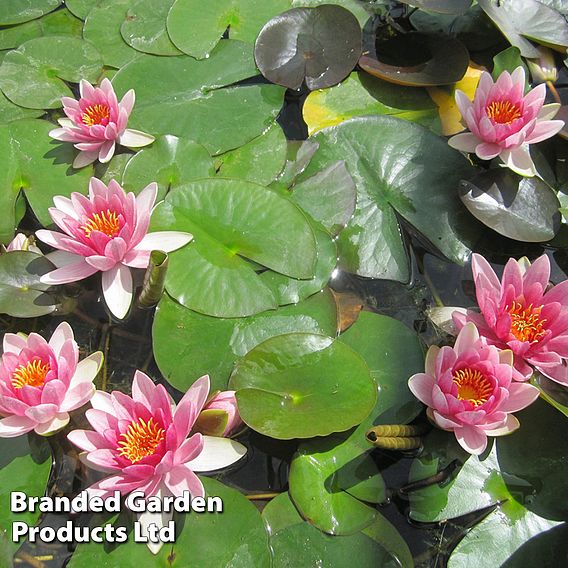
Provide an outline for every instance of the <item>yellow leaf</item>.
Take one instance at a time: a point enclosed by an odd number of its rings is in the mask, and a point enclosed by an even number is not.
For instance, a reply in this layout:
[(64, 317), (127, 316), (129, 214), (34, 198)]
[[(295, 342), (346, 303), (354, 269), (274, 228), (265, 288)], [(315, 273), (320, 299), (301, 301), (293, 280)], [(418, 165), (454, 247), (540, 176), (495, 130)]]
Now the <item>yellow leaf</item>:
[(471, 63), (467, 71), (461, 80), (448, 89), (440, 87), (429, 87), (427, 90), (431, 98), (437, 105), (442, 127), (442, 133), (447, 136), (456, 134), (466, 129), (461, 122), (462, 118), (455, 101), (455, 89), (463, 91), (472, 101), (481, 75), (483, 70)]

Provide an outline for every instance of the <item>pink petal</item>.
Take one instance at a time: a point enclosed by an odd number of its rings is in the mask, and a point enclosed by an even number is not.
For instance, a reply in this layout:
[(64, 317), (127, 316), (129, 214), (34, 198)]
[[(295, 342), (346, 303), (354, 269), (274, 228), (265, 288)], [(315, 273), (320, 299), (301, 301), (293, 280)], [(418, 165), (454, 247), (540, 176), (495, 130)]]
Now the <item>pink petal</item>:
[(11, 353), (18, 354), (22, 349), (26, 347), (27, 343), (26, 339), (18, 334), (5, 333), (3, 340), (3, 353)]
[(564, 121), (560, 120), (543, 120), (537, 122), (537, 123), (531, 134), (526, 137), (526, 142), (530, 144), (540, 142), (553, 136), (559, 132), (564, 126)]
[(505, 402), (500, 405), (499, 410), (504, 412), (511, 413), (524, 409), (536, 400), (539, 396), (539, 390), (534, 386), (524, 383), (514, 383), (509, 386), (509, 397)]
[(168, 488), (173, 494), (178, 496), (183, 494), (184, 491), (189, 491), (192, 497), (205, 497), (205, 492), (204, 488), (198, 477), (187, 466), (178, 466), (167, 473), (164, 480)]
[(37, 406), (29, 407), (26, 411), (26, 416), (37, 423), (42, 423), (46, 422), (50, 420), (56, 415), (58, 410), (58, 406), (54, 404), (41, 404)]
[(493, 143), (484, 142), (477, 145), (475, 149), (476, 155), (481, 159), (486, 160), (490, 160), (498, 156), (503, 149), (497, 144)]
[(97, 272), (97, 269), (89, 265), (84, 258), (75, 263), (59, 268), (40, 277), (40, 282), (51, 285), (58, 285), (77, 281), (88, 277)]
[(74, 341), (74, 337), (72, 329), (67, 322), (62, 322), (55, 330), (52, 335), (48, 343), (53, 350), (56, 357), (58, 357), (65, 342), (69, 341)]
[(6, 418), (0, 419), (0, 437), (10, 438), (24, 434), (32, 430), (36, 426), (37, 422), (27, 417), (21, 416), (11, 416)]
[(448, 140), (448, 144), (453, 148), (460, 151), (464, 152), (471, 153), (475, 152), (478, 145), (480, 144), (481, 140), (476, 136), (472, 133), (468, 132), (454, 135)]
[(133, 285), (131, 273), (129, 268), (118, 263), (114, 268), (102, 273), (102, 282), (103, 294), (107, 305), (112, 314), (119, 319), (123, 319), (128, 312), (132, 301), (133, 291)]
[(51, 435), (59, 431), (65, 427), (69, 423), (70, 417), (66, 412), (62, 412), (64, 413), (59, 413), (51, 420), (45, 423), (39, 424), (35, 427), (35, 432), (40, 435), (47, 436)]
[(409, 388), (416, 398), (417, 398), (427, 406), (431, 407), (433, 406), (432, 393), (433, 387), (437, 380), (434, 377), (424, 373), (418, 373), (409, 378), (408, 384)]
[(513, 171), (523, 176), (531, 177), (536, 175), (536, 168), (529, 152), (528, 146), (523, 145), (518, 148), (503, 151), (500, 156), (501, 160)]
[(458, 442), (466, 451), (474, 455), (479, 455), (483, 453), (487, 446), (487, 436), (483, 431), (476, 427), (466, 427), (458, 428), (454, 430), (455, 435)]

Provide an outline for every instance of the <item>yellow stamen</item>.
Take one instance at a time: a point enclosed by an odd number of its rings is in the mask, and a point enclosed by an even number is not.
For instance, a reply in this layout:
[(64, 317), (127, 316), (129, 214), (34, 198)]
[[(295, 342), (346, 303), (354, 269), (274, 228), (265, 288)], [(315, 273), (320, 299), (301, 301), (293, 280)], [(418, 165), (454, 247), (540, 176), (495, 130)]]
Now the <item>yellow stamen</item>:
[(19, 389), (25, 386), (40, 387), (44, 385), (46, 376), (50, 369), (49, 364), (36, 357), (25, 365), (19, 365), (13, 373), (12, 376), (12, 384), (15, 389)]
[(507, 306), (506, 309), (510, 315), (512, 320), (511, 331), (516, 338), (521, 341), (535, 342), (540, 340), (546, 333), (544, 325), (547, 320), (541, 318), (541, 313), (543, 306), (533, 307), (532, 303), (528, 307), (524, 307), (520, 302), (514, 301), (511, 307)]
[(486, 402), (493, 392), (493, 387), (489, 380), (478, 370), (468, 368), (457, 370), (453, 377), (453, 382), (457, 385), (458, 391), (458, 399), (462, 400), (466, 400), (470, 402), (476, 407)]
[(105, 126), (107, 125), (110, 118), (110, 109), (107, 105), (99, 104), (95, 104), (86, 108), (82, 116), (82, 122), (88, 126), (103, 124)]
[(486, 115), (495, 122), (501, 124), (509, 124), (522, 116), (520, 106), (507, 100), (502, 101), (494, 101), (486, 107)]
[(120, 221), (117, 213), (108, 209), (105, 211), (101, 211), (98, 213), (92, 215), (81, 228), (84, 232), (86, 237), (90, 237), (91, 231), (99, 231), (110, 237), (114, 237), (117, 236), (120, 230)]
[(147, 422), (141, 418), (136, 422), (132, 422), (129, 426), (126, 432), (121, 435), (122, 440), (118, 442), (119, 449), (119, 454), (129, 459), (132, 463), (136, 463), (145, 457), (153, 454), (165, 435), (164, 431), (154, 420), (152, 416)]

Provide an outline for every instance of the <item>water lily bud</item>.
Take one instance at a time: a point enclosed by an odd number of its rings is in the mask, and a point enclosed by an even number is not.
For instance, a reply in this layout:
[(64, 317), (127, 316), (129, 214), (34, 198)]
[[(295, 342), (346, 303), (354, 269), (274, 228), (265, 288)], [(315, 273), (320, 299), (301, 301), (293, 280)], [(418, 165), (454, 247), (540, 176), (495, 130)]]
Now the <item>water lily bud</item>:
[(555, 63), (553, 52), (548, 48), (542, 46), (537, 48), (541, 56), (536, 59), (527, 59), (527, 64), (534, 82), (539, 83), (544, 83), (549, 81), (553, 83), (557, 81), (558, 75), (557, 69)]
[(243, 423), (240, 417), (235, 396), (235, 391), (221, 391), (214, 395), (206, 405), (204, 409), (199, 416), (194, 429), (206, 435), (221, 436), (226, 437), (235, 432)]

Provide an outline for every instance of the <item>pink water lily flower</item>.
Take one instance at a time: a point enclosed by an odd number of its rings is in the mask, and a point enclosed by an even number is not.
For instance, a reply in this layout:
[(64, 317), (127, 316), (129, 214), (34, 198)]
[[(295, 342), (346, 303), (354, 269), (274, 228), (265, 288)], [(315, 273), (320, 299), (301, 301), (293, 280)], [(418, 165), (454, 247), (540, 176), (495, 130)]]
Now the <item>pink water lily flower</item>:
[(126, 193), (116, 181), (111, 180), (108, 186), (96, 178), (91, 178), (88, 197), (74, 192), (70, 199), (60, 196), (54, 197), (55, 207), (48, 209), (53, 221), (64, 233), (47, 230), (37, 230), (36, 237), (61, 252), (49, 257), (58, 268), (42, 276), (41, 281), (46, 284), (57, 285), (81, 280), (97, 272), (102, 272), (102, 287), (106, 303), (112, 313), (118, 318), (124, 318), (131, 304), (133, 293), (133, 284), (130, 268), (147, 268), (151, 250), (173, 251), (187, 244), (193, 238), (189, 233), (170, 231), (148, 233), (151, 212), (157, 195), (157, 184), (151, 183), (137, 196), (130, 192)]
[(101, 83), (100, 87), (96, 88), (87, 81), (82, 79), (79, 85), (80, 91), (80, 97), (78, 101), (69, 97), (62, 97), (63, 109), (68, 118), (59, 119), (60, 128), (50, 131), (49, 135), (53, 138), (65, 142), (73, 142), (75, 146), (80, 152), (73, 163), (73, 168), (81, 168), (98, 159), (102, 163), (108, 162), (112, 158), (117, 143), (130, 148), (137, 148), (145, 146), (153, 142), (155, 137), (136, 130), (126, 128), (128, 120), (133, 108), (135, 100), (134, 90), (129, 90), (119, 103), (110, 81), (105, 78)]
[(463, 118), (470, 132), (458, 134), (449, 139), (450, 146), (462, 151), (476, 154), (481, 159), (488, 160), (498, 157), (512, 170), (523, 176), (536, 176), (536, 170), (529, 151), (529, 145), (548, 139), (561, 130), (564, 124), (563, 120), (551, 120), (560, 108), (559, 104), (543, 105), (546, 94), (546, 84), (539, 85), (524, 96), (525, 74), (523, 67), (519, 67), (511, 74), (504, 70), (495, 83), (489, 73), (482, 72), (473, 103), (461, 90), (456, 90), (456, 102)]
[(6, 333), (3, 340), (3, 352), (0, 368), (0, 414), (5, 417), (0, 420), (0, 437), (15, 437), (33, 430), (42, 435), (49, 435), (62, 428), (70, 421), (69, 412), (81, 407), (89, 401), (95, 392), (93, 381), (99, 370), (103, 359), (101, 351), (94, 353), (80, 361), (78, 347), (71, 328), (65, 321), (57, 327), (49, 341), (34, 332), (28, 336)]
[(17, 251), (27, 251), (34, 252), (38, 254), (42, 254), (41, 250), (34, 244), (33, 237), (28, 237), (22, 233), (18, 233), (10, 243), (6, 247), (6, 252)]
[(501, 436), (512, 432), (519, 427), (519, 421), (510, 413), (522, 410), (539, 397), (539, 390), (534, 386), (512, 380), (512, 366), (513, 356), (511, 351), (502, 351), (485, 343), (472, 323), (468, 323), (460, 332), (453, 348), (431, 346), (426, 354), (425, 373), (414, 374), (409, 380), (409, 388), (418, 399), (428, 406), (427, 415), (433, 423), (444, 430), (453, 431), (459, 444), (468, 452), (477, 455), (483, 453), (487, 445), (487, 436)]
[(502, 349), (510, 349), (514, 354), (514, 363), (518, 373), (516, 378), (527, 379), (532, 375), (533, 366), (550, 378), (568, 386), (568, 375), (566, 363), (568, 356), (568, 280), (548, 289), (551, 263), (545, 254), (531, 264), (525, 258), (518, 261), (511, 259), (506, 263), (501, 282), (487, 261), (482, 255), (474, 254), (472, 258), (472, 269), (480, 313), (469, 309), (465, 314), (454, 311), (453, 320), (459, 330), (469, 322), (474, 322), (481, 335), (490, 343)]
[[(104, 497), (118, 490), (124, 495), (136, 490), (143, 492), (146, 497), (174, 495), (181, 496), (184, 491), (189, 491), (192, 497), (203, 497), (205, 493), (202, 483), (194, 472), (211, 471), (227, 467), (242, 458), (246, 452), (246, 447), (230, 439), (204, 436), (198, 433), (188, 436), (207, 399), (210, 385), (208, 376), (203, 376), (194, 383), (176, 406), (162, 385), (157, 385), (144, 373), (136, 370), (132, 388), (132, 397), (116, 391), (110, 394), (98, 390), (91, 402), (93, 408), (86, 411), (86, 417), (94, 430), (75, 430), (67, 436), (75, 444), (86, 452), (80, 455), (85, 464), (96, 470), (112, 474), (88, 488), (90, 494)], [(140, 520), (144, 527), (149, 521), (165, 525), (172, 515), (143, 513)], [(160, 546), (152, 546), (151, 550), (155, 553)]]

